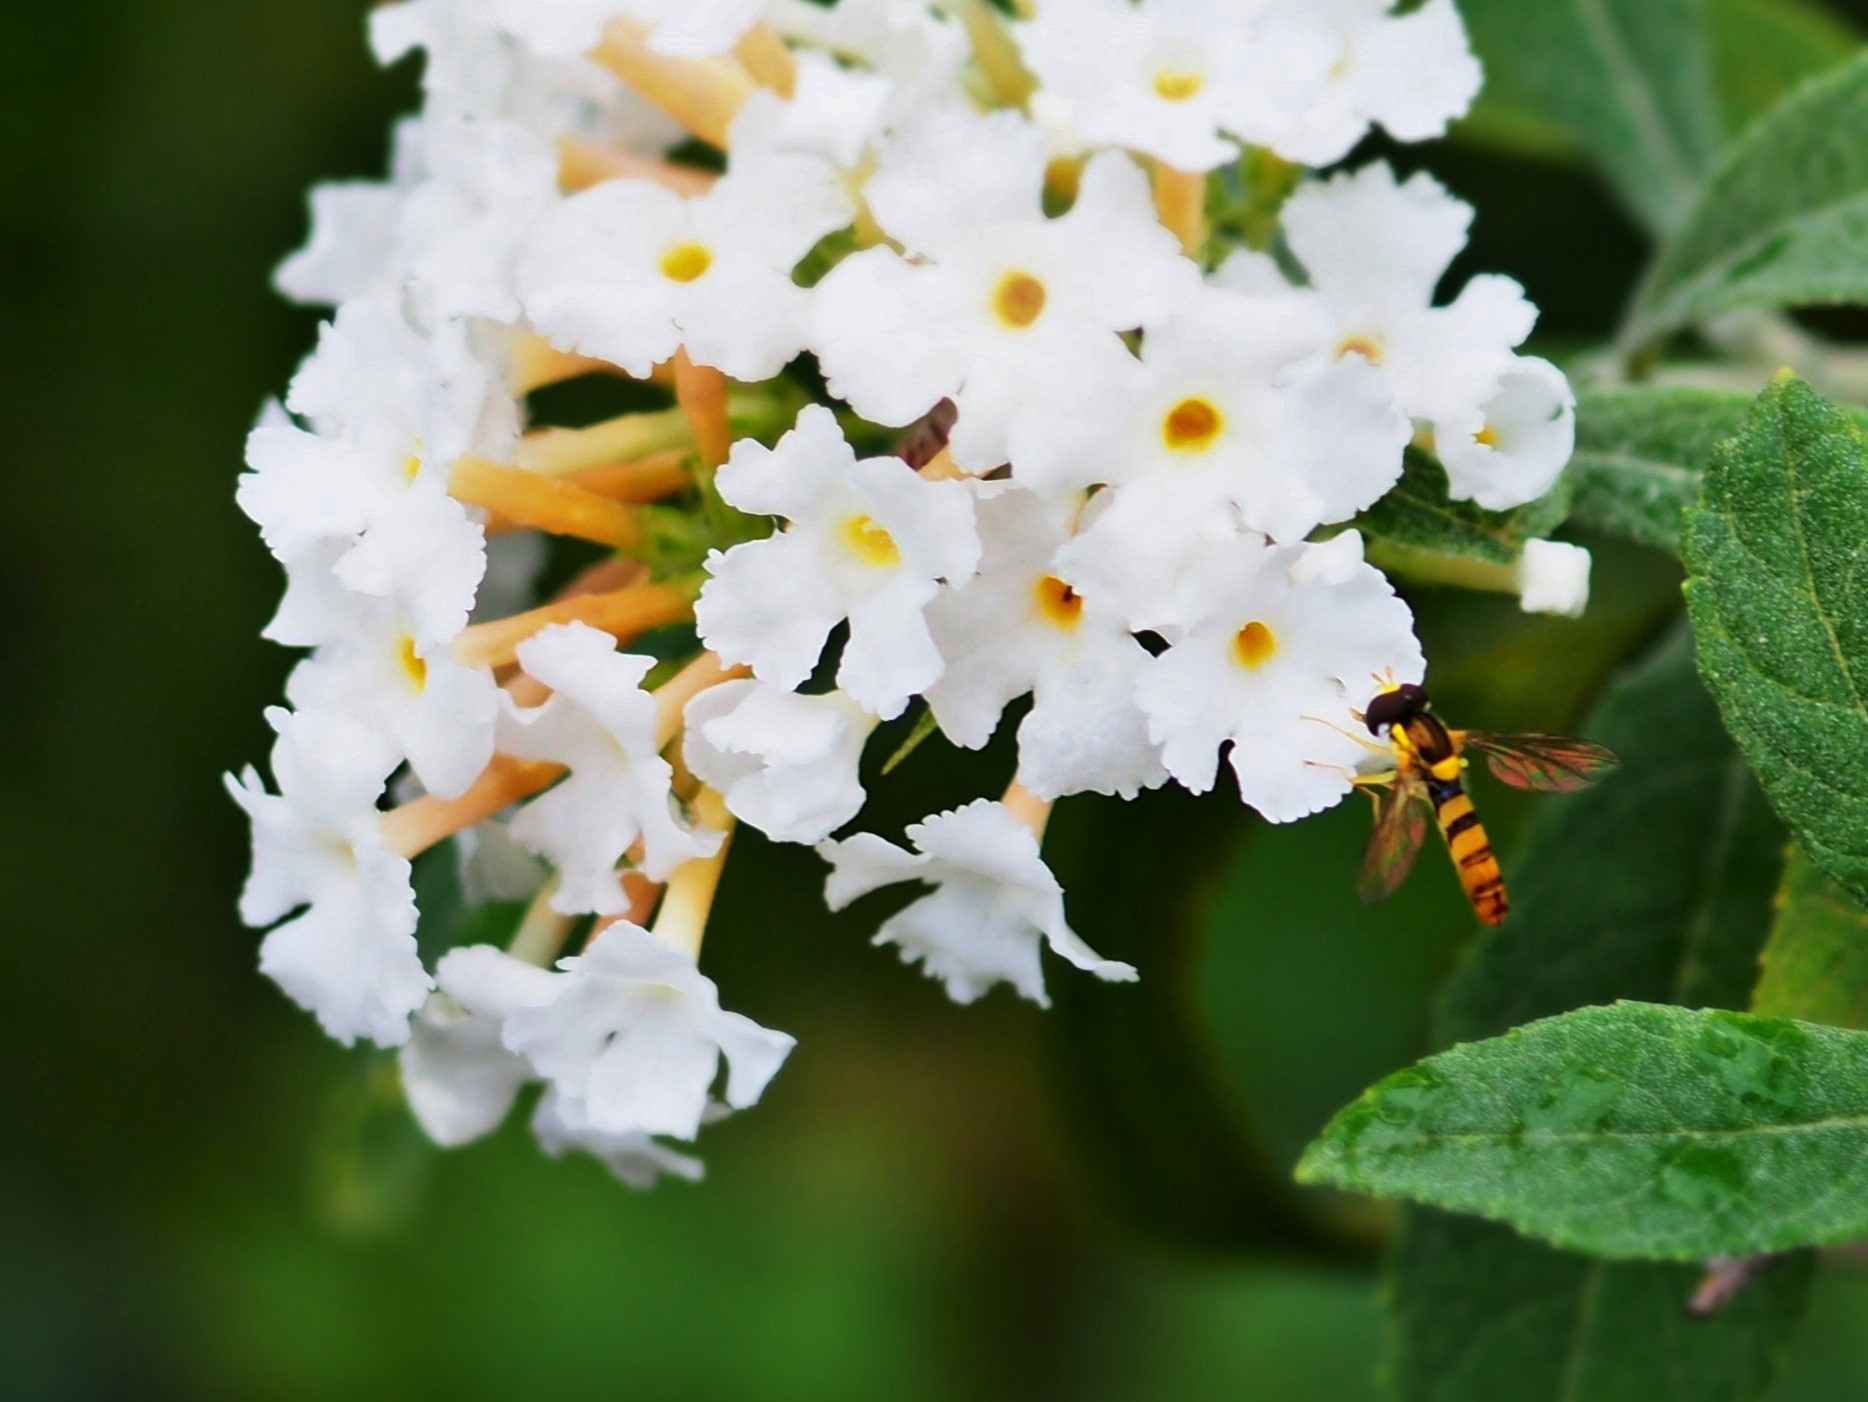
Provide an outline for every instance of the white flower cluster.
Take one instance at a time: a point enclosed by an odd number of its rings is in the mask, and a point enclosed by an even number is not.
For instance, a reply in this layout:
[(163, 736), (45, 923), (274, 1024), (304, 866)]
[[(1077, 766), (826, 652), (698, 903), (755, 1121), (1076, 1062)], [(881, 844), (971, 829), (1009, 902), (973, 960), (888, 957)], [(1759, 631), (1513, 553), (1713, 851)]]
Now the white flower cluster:
[[(1070, 793), (1212, 788), (1224, 758), (1246, 803), (1281, 823), (1339, 802), (1364, 754), (1352, 717), (1381, 685), (1422, 678), (1411, 615), (1346, 525), (1399, 481), (1408, 444), (1431, 439), (1456, 497), (1504, 510), (1544, 494), (1570, 455), (1572, 397), (1560, 371), (1517, 354), (1536, 314), (1513, 281), (1483, 276), (1437, 300), (1472, 213), (1425, 174), (1402, 180), (1380, 162), (1299, 183), (1281, 208), (1278, 255), (1237, 249), (1208, 268), (1207, 173), (1253, 147), (1287, 168), (1337, 163), (1376, 125), (1402, 141), (1437, 136), (1472, 100), (1480, 75), (1451, 0), (1394, 13), (1392, 0), (1042, 0), (1009, 23), (983, 1), (857, 0), (404, 0), (372, 14), (379, 56), (424, 51), (426, 109), (397, 130), (391, 179), (315, 190), (311, 241), (279, 270), (284, 292), (337, 310), (284, 400), (253, 433), (238, 498), (288, 575), (268, 638), (310, 651), (291, 677), (268, 789), (252, 770), (229, 786), (254, 823), (254, 869), (240, 909), (265, 935), (261, 967), (338, 1038), (399, 1046), (411, 1105), (436, 1140), (455, 1145), (493, 1130), (526, 1083), (543, 1084), (534, 1127), (549, 1150), (586, 1149), (638, 1184), (699, 1166), (666, 1144), (758, 1099), (792, 1042), (722, 1008), (695, 959), (734, 822), (823, 854), (832, 908), (897, 882), (930, 886), (879, 933), (965, 1003), (1000, 982), (1044, 1003), (1043, 947), (1105, 980), (1136, 977), (1073, 934), (1039, 844), (1050, 803)], [(871, 732), (921, 699), (949, 741), (979, 749), (1023, 696), (1012, 787), (910, 827), (911, 852), (866, 832), (832, 841), (866, 802), (859, 766)], [(429, 970), (418, 951), (410, 858), (452, 836), (532, 901), (511, 948), (456, 947)], [(604, 372), (671, 389), (675, 405), (576, 429), (528, 422), (527, 393), (555, 381)], [(522, 596), (544, 536), (592, 541), (614, 553), (549, 601)], [(1577, 554), (1542, 542), (1528, 590), (1555, 608), (1578, 606)], [(646, 502), (705, 536), (683, 575), (653, 551)], [(700, 644), (665, 664), (618, 647), (687, 622)], [(712, 495), (774, 529), (720, 538)], [(794, 413), (801, 385), (829, 392)]]

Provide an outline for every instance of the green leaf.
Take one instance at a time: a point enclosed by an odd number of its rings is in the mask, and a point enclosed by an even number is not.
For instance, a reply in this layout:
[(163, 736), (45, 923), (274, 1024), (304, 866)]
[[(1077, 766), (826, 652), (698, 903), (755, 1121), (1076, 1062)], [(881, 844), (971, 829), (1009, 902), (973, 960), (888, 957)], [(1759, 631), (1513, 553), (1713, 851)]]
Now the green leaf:
[(1450, 500), (1446, 472), (1436, 458), (1410, 447), (1401, 481), (1354, 523), (1366, 537), (1407, 550), (1474, 559), (1496, 564), (1510, 564), (1518, 558), (1526, 541), (1548, 535), (1569, 515), (1570, 491), (1564, 482), (1548, 495), (1509, 512), (1486, 512), (1468, 501)]
[(1730, 128), (1737, 131), (1769, 110), (1800, 82), (1852, 59), (1862, 42), (1862, 36), (1850, 25), (1812, 0), (1712, 0), (1710, 11), (1714, 82)]
[(1762, 956), (1763, 972), (1753, 1002), (1753, 1011), (1763, 1016), (1784, 1017), (1856, 1030), (1868, 1030), (1868, 912), (1793, 847), (1787, 858), (1775, 925)]
[(1686, 591), (1703, 676), (1779, 815), (1795, 830), (1812, 861), (1859, 897), (1868, 894), (1868, 624), (1868, 575), (1856, 569), (1868, 528), (1868, 437), (1852, 418), (1794, 379), (1781, 378), (1760, 397), (1740, 436), (1714, 450), (1699, 503), (1686, 514), (1681, 545), (1688, 572)]
[(1410, 1214), (1395, 1251), (1388, 1373), (1397, 1402), (1738, 1402), (1758, 1396), (1768, 1382), (1785, 1337), (1804, 1309), (1815, 1262), (1808, 1253), (1790, 1257), (1771, 1267), (1714, 1320), (1689, 1319), (1682, 1308), (1704, 1273), (1696, 1267), (1662, 1263), (1605, 1261), (1542, 1248), (1495, 1224), (1420, 1209)]
[(1677, 550), (1681, 511), (1697, 497), (1704, 467), (1715, 444), (1739, 431), (1753, 401), (1743, 394), (1697, 389), (1634, 389), (1589, 392), (1578, 399), (1576, 451), (1568, 470), (1574, 493), (1571, 519), (1577, 525), (1671, 551)]
[(1611, 181), (1625, 205), (1651, 230), (1665, 232), (1680, 225), (1717, 157), (1722, 135), (1712, 92), (1703, 0), (1464, 0), (1460, 7), (1485, 65), (1495, 104), (1506, 111), (1539, 113), (1563, 128)]
[(1782, 832), (1695, 671), (1691, 643), (1683, 628), (1648, 660), (1619, 679), (1581, 729), (1622, 756), (1623, 767), (1598, 788), (1570, 798), (1544, 798), (1509, 872), (1513, 909), (1508, 924), (1477, 939), (1447, 988), (1440, 1014), (1443, 1042), (1496, 1036), (1519, 1024), (1579, 1007), (1625, 999), (1745, 1008), (1767, 930), (1781, 862)]
[(1628, 342), (1638, 345), (1677, 328), (1747, 307), (1846, 303), (1868, 298), (1868, 144), (1860, 136), (1868, 127), (1868, 54), (1801, 88), (1742, 138), (1656, 263), (1631, 322)]
[[(1568, 471), (1573, 489), (1571, 524), (1677, 552), (1681, 512), (1696, 499), (1713, 447), (1742, 430), (1755, 400), (1736, 392), (1693, 388), (1629, 388), (1585, 393), (1579, 398), (1577, 448)], [(1868, 411), (1852, 409), (1845, 411), (1868, 430)]]
[(1868, 1035), (1723, 1011), (1620, 1002), (1548, 1018), (1489, 1041), (1461, 1045), (1386, 1079), (1339, 1115), (1299, 1165), (1299, 1180), (1417, 1201), (1502, 1221), (1559, 1246), (1605, 1256), (1697, 1260), (1835, 1243), (1868, 1235), (1868, 1200), (1861, 1169), (1868, 1156)]

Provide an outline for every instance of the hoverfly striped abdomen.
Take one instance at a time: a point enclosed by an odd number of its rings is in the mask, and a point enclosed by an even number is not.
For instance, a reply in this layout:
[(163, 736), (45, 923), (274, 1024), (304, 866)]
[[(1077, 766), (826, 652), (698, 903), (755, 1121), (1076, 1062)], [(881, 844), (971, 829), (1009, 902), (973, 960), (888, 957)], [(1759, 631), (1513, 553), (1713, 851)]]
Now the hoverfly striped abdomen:
[(1407, 874), (1424, 834), (1428, 810), (1443, 834), (1458, 877), (1478, 918), (1488, 925), (1501, 924), (1510, 908), (1500, 866), (1463, 783), (1466, 751), (1483, 752), (1494, 775), (1513, 787), (1571, 792), (1597, 782), (1616, 765), (1615, 756), (1598, 745), (1557, 736), (1449, 730), (1432, 712), (1426, 690), (1415, 684), (1397, 684), (1377, 694), (1362, 717), (1371, 733), (1387, 739), (1394, 753), (1394, 770), (1366, 781), (1388, 790), (1377, 802), (1376, 822), (1357, 883), (1364, 900), (1380, 899), (1391, 892)]

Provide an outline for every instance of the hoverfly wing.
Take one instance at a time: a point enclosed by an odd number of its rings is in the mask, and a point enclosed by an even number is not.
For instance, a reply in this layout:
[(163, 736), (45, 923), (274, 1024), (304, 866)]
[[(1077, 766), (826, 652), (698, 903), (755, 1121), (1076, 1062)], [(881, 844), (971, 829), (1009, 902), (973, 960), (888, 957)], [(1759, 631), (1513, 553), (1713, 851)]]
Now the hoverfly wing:
[(1571, 793), (1597, 784), (1619, 765), (1619, 758), (1607, 748), (1582, 739), (1542, 734), (1469, 731), (1454, 733), (1456, 744), (1482, 752), (1494, 777), (1513, 788)]
[(1417, 779), (1405, 774), (1396, 774), (1394, 783), (1377, 798), (1375, 820), (1358, 874), (1357, 895), (1364, 904), (1374, 904), (1391, 896), (1409, 874), (1421, 849), (1428, 826), (1429, 805), (1425, 791)]

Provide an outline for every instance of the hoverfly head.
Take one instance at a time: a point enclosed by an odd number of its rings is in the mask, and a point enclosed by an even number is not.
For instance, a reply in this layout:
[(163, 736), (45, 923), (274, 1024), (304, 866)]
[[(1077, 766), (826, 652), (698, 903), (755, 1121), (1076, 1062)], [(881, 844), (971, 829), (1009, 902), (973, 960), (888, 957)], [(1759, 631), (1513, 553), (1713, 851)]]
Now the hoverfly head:
[(1402, 683), (1383, 690), (1371, 700), (1364, 718), (1370, 733), (1379, 736), (1389, 727), (1402, 724), (1427, 710), (1430, 703), (1424, 687), (1409, 683)]

